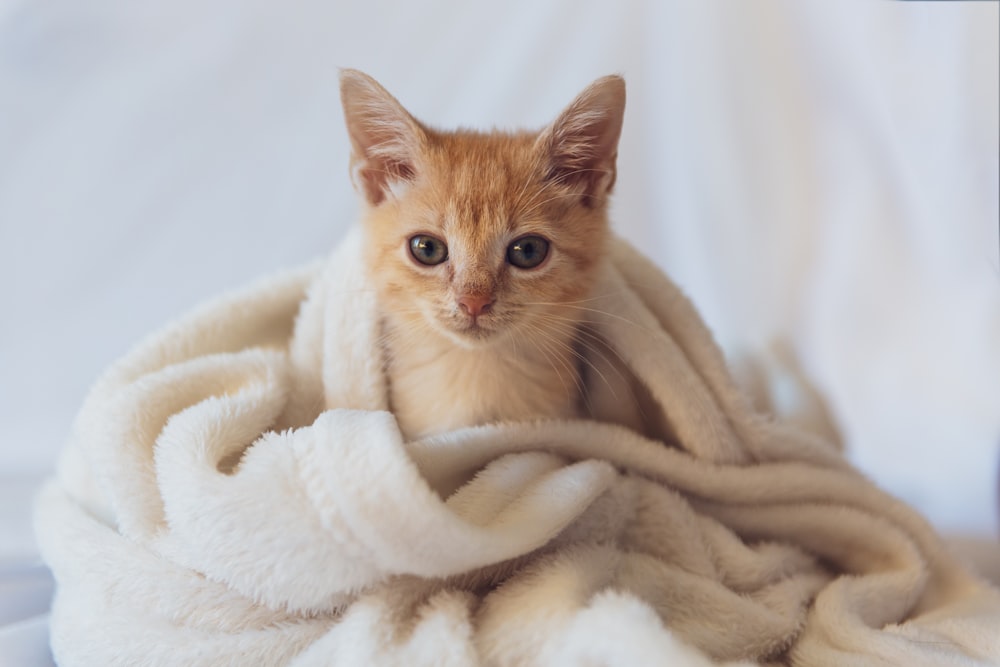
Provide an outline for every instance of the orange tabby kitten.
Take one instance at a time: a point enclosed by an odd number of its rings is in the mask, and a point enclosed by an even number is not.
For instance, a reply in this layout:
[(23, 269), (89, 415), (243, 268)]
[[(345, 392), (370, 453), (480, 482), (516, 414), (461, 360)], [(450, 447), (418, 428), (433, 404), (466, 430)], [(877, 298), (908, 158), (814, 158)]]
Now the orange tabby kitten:
[(346, 69), (341, 76), (341, 93), (352, 150), (352, 179), (365, 201), (366, 266), (382, 313), (392, 408), (409, 439), (473, 424), (541, 417), (572, 417), (581, 410), (578, 329), (587, 299), (606, 251), (608, 195), (615, 181), (615, 163), (625, 101), (624, 81), (615, 75), (599, 79), (580, 94), (555, 122), (540, 132), (441, 132), (416, 121), (379, 83), (361, 72)]

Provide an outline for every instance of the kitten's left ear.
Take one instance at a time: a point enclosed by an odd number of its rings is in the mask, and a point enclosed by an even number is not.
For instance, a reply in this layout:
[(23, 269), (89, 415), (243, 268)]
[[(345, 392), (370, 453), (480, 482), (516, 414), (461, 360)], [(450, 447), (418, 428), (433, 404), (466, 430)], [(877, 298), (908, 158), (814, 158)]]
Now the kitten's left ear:
[(610, 191), (615, 181), (617, 148), (622, 126), (625, 101), (625, 84), (622, 77), (613, 75), (599, 79), (585, 89), (539, 137), (537, 146), (544, 152), (547, 163), (546, 179), (578, 189), (585, 205), (594, 206)]
[(341, 72), (340, 81), (341, 95), (345, 118), (352, 147), (351, 166), (352, 180), (373, 207), (383, 201), (396, 183), (412, 181), (416, 177), (417, 162), (426, 140), (426, 134), (420, 123), (409, 114), (390, 93), (371, 77), (357, 70), (346, 69)]

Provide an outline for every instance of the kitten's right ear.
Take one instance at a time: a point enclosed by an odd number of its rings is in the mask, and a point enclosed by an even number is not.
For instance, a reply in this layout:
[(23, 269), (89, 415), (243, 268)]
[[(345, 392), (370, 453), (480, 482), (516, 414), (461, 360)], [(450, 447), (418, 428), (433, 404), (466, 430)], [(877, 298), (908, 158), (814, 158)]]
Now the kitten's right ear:
[(625, 104), (625, 84), (621, 76), (611, 75), (597, 80), (582, 92), (562, 113), (554, 123), (540, 133), (538, 143), (545, 153), (548, 166), (547, 179), (576, 189), (581, 193), (584, 204), (592, 206), (600, 202), (613, 186), (616, 178), (616, 162)]
[(427, 136), (420, 124), (374, 79), (357, 70), (345, 69), (340, 73), (340, 89), (346, 124), (352, 147), (351, 165), (352, 181), (372, 206), (382, 203), (395, 184), (412, 181), (416, 176), (417, 160)]

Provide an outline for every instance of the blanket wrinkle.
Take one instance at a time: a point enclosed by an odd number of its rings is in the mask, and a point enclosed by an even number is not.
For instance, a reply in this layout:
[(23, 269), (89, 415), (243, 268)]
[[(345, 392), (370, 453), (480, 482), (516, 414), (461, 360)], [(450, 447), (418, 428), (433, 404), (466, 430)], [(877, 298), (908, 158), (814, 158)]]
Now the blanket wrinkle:
[(37, 499), (36, 523), (41, 549), (59, 584), (51, 616), (52, 649), (60, 665), (527, 665), (1000, 665), (1000, 593), (959, 566), (924, 519), (858, 474), (835, 448), (820, 438), (754, 412), (692, 304), (669, 279), (625, 242), (616, 239), (599, 280), (586, 328), (594, 375), (587, 375), (588, 418), (487, 424), (406, 442), (389, 407), (377, 301), (360, 271), (362, 233), (356, 228), (325, 262), (282, 274), (208, 304), (142, 342), (101, 377), (84, 402), (57, 471)]

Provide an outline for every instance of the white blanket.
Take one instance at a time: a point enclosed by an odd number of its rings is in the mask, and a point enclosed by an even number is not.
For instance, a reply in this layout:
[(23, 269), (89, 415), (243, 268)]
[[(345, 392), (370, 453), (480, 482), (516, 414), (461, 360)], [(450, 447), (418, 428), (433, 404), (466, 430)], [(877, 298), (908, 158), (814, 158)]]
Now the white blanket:
[[(706, 665), (729, 661), (814, 665), (963, 665), (1000, 663), (1000, 594), (959, 567), (923, 519), (873, 486), (845, 463), (834, 447), (753, 413), (733, 384), (707, 329), (686, 299), (655, 267), (619, 240), (600, 284), (590, 328), (607, 343), (605, 368), (642, 396), (645, 436), (618, 425), (593, 421), (514, 423), (471, 428), (416, 442), (403, 442), (387, 404), (374, 295), (362, 281), (356, 230), (325, 265), (282, 275), (209, 305), (149, 339), (109, 370), (90, 393), (55, 477), (39, 498), (36, 521), (43, 552), (59, 583), (51, 623), (53, 651), (60, 665)], [(603, 391), (596, 375), (590, 378), (595, 415), (611, 414), (624, 396)]]

